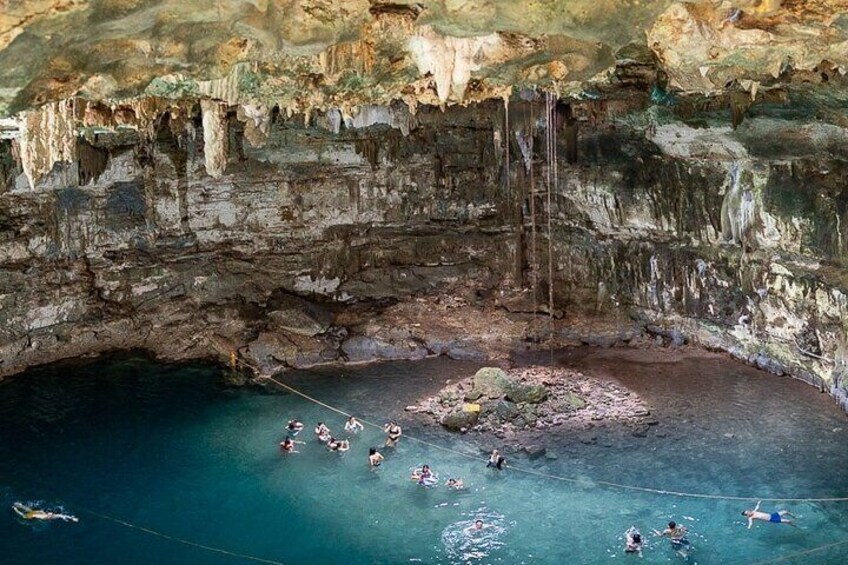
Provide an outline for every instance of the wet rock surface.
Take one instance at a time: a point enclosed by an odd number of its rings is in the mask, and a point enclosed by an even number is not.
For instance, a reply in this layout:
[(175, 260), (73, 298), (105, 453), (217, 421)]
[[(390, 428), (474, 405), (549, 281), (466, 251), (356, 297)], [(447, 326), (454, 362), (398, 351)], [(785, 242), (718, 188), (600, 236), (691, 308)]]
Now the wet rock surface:
[(407, 407), (407, 411), (427, 415), (453, 431), (484, 433), (519, 443), (531, 458), (545, 455), (545, 448), (532, 444), (524, 444), (539, 431), (557, 427), (577, 431), (591, 430), (599, 424), (620, 424), (633, 429), (633, 435), (644, 437), (643, 430), (659, 423), (636, 393), (608, 380), (594, 378), (573, 370), (532, 366), (507, 370), (495, 367), (484, 367), (472, 376), (446, 386), (436, 395), (423, 400), (418, 404)]

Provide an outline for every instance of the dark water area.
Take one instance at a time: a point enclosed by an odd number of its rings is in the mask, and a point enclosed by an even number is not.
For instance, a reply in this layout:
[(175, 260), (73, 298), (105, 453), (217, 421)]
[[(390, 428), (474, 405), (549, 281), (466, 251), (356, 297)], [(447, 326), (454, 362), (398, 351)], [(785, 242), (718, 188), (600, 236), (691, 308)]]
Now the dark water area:
[[(518, 447), (475, 434), (453, 435), (403, 411), (403, 407), (436, 392), (447, 380), (472, 375), (478, 365), (439, 359), (289, 373), (279, 379), (324, 402), (377, 423), (397, 417), (408, 435), (426, 440), (439, 448), (404, 439), (397, 448), (383, 450), (387, 460), (376, 470), (366, 466), (367, 448), (382, 444), (383, 432), (369, 428), (351, 437), (351, 452), (330, 454), (315, 440), (310, 428), (322, 420), (341, 436), (344, 417), (296, 395), (271, 389), (223, 387), (221, 368), (202, 364), (165, 365), (134, 354), (44, 367), (0, 382), (0, 504), (0, 547), (6, 563), (249, 563), (261, 559), (276, 563), (602, 563), (636, 560), (640, 563), (753, 563), (809, 551), (783, 563), (843, 563), (848, 544), (815, 550), (848, 539), (848, 502), (763, 502), (763, 511), (786, 508), (798, 515), (798, 527), (760, 523), (748, 530), (740, 512), (754, 502), (678, 497), (606, 486), (599, 481), (715, 495), (814, 498), (848, 496), (846, 420), (826, 396), (800, 382), (761, 373), (717, 355), (621, 350), (577, 349), (557, 352), (553, 362), (626, 385), (644, 398), (657, 422), (640, 438), (625, 426), (598, 426), (589, 430), (558, 429), (542, 438), (550, 455), (532, 461), (518, 454)], [(664, 540), (649, 538), (643, 559), (623, 554), (622, 532), (634, 524), (646, 534), (673, 519), (688, 526), (694, 551), (683, 559)], [(80, 523), (31, 523), (10, 511), (14, 501), (35, 502), (79, 516)], [(443, 480), (451, 475), (464, 478), (465, 491), (422, 487), (409, 480), (410, 471), (426, 461)], [(511, 464), (550, 476), (488, 469), (476, 459), (493, 447), (505, 448)], [(307, 424), (296, 454), (279, 452), (285, 422), (294, 416)], [(467, 529), (478, 517), (486, 523), (482, 533)]]

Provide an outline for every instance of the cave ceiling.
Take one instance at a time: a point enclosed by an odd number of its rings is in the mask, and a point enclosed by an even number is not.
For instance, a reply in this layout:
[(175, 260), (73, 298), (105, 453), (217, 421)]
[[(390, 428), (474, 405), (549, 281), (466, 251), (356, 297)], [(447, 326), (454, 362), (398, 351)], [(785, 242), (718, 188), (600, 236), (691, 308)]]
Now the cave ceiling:
[(704, 99), (744, 90), (754, 99), (767, 90), (793, 91), (802, 103), (832, 110), (824, 113), (834, 121), (844, 120), (848, 58), (848, 0), (758, 0), (674, 2), (669, 0), (397, 0), (392, 2), (364, 0), (0, 0), (0, 116), (9, 116), (52, 102), (70, 98), (117, 103), (148, 98), (167, 99), (215, 98), (231, 104), (252, 104), (303, 112), (403, 101), (412, 108), (419, 104), (454, 105), (513, 95), (525, 89), (541, 89), (572, 97), (596, 96), (621, 80), (620, 68), (630, 63), (649, 66), (659, 94)]

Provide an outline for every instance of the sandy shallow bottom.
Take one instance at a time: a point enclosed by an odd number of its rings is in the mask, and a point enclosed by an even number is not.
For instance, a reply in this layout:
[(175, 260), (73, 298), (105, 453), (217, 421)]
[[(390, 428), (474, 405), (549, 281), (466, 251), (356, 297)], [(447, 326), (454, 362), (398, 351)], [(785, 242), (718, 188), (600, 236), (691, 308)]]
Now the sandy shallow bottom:
[[(622, 553), (622, 533), (633, 524), (646, 533), (672, 519), (688, 526), (694, 550), (685, 561), (660, 540), (650, 539), (640, 563), (747, 563), (771, 560), (848, 539), (848, 503), (765, 502), (762, 509), (788, 508), (799, 516), (799, 528), (762, 523), (747, 531), (740, 512), (749, 502), (706, 498), (685, 498), (603, 485), (598, 480), (648, 488), (727, 496), (816, 498), (848, 495), (848, 422), (825, 395), (801, 383), (761, 373), (718, 356), (694, 352), (575, 349), (555, 353), (554, 363), (621, 384), (636, 392), (649, 406), (656, 423), (637, 437), (631, 427), (598, 423), (589, 429), (561, 426), (533, 438), (547, 449), (547, 455), (531, 460), (516, 446), (479, 434), (454, 435), (433, 426), (420, 416), (404, 413), (403, 407), (437, 391), (447, 380), (473, 373), (477, 365), (438, 359), (284, 375), (282, 381), (325, 402), (377, 423), (397, 416), (408, 434), (432, 443), (434, 447), (404, 439), (378, 470), (365, 465), (367, 447), (381, 443), (383, 433), (369, 428), (352, 439), (353, 449), (345, 454), (328, 453), (305, 431), (297, 455), (281, 455), (277, 447), (285, 420), (295, 416), (311, 426), (320, 420), (341, 432), (343, 417), (296, 395), (257, 389), (230, 390), (218, 385), (219, 369), (203, 365), (162, 365), (134, 356), (42, 368), (0, 383), (0, 497), (8, 512), (0, 513), (0, 541), (6, 562), (81, 563), (233, 563), (250, 556), (283, 563), (606, 563), (639, 559)], [(17, 500), (60, 506), (80, 517), (80, 524), (21, 522), (9, 508)], [(410, 469), (428, 462), (441, 478), (463, 477), (466, 491), (421, 487), (408, 479)], [(782, 562), (840, 563), (848, 553), (848, 542)], [(512, 468), (498, 473), (476, 460), (493, 447), (505, 448)], [(237, 557), (159, 537), (126, 524), (242, 555)], [(549, 362), (546, 355), (516, 357), (517, 364)], [(464, 531), (478, 517), (490, 527), (477, 534)]]

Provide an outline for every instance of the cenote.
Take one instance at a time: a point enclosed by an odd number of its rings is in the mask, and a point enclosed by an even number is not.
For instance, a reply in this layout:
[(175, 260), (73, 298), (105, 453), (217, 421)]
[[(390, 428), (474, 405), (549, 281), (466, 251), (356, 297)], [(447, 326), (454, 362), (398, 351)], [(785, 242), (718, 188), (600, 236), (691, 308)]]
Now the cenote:
[[(37, 368), (0, 383), (0, 492), (6, 509), (15, 501), (39, 502), (79, 516), (80, 523), (29, 523), (3, 511), (0, 532), (5, 563), (248, 563), (260, 559), (276, 563), (679, 563), (715, 564), (764, 562), (825, 563), (843, 562), (847, 546), (834, 544), (848, 540), (848, 503), (763, 502), (763, 510), (788, 509), (798, 516), (798, 528), (759, 522), (749, 531), (740, 512), (754, 502), (691, 498), (608, 487), (593, 481), (606, 481), (655, 489), (733, 497), (794, 498), (844, 497), (848, 491), (848, 449), (842, 440), (846, 419), (827, 396), (800, 382), (763, 373), (719, 356), (579, 348), (557, 352), (552, 363), (618, 381), (646, 400), (657, 422), (643, 438), (606, 426), (581, 431), (553, 428), (544, 440), (548, 455), (532, 460), (490, 436), (451, 433), (403, 410), (405, 405), (438, 389), (445, 381), (473, 374), (479, 365), (440, 358), (416, 362), (395, 362), (283, 374), (277, 378), (312, 397), (379, 424), (396, 417), (408, 435), (454, 451), (446, 451), (404, 438), (376, 470), (366, 465), (368, 447), (382, 444), (384, 433), (368, 427), (353, 438), (350, 452), (328, 453), (310, 431), (319, 420), (340, 431), (345, 418), (299, 396), (270, 388), (223, 386), (219, 366), (199, 364), (165, 364), (130, 354)], [(687, 525), (694, 549), (686, 561), (672, 551), (667, 540), (648, 536), (643, 559), (623, 553), (623, 532), (633, 524), (646, 534), (671, 520)], [(424, 488), (409, 480), (411, 469), (428, 462), (440, 477), (462, 477), (467, 489)], [(496, 471), (460, 452), (482, 459), (491, 447), (505, 448), (509, 464), (580, 481), (568, 482), (511, 469)], [(306, 423), (297, 454), (282, 454), (278, 447), (286, 420), (296, 417)], [(479, 535), (463, 531), (478, 518), (489, 526)]]

